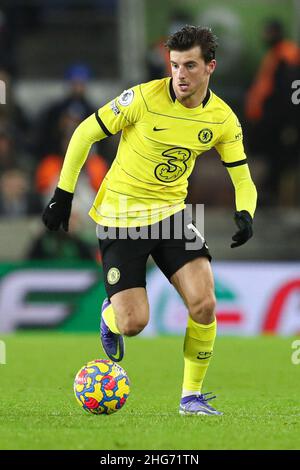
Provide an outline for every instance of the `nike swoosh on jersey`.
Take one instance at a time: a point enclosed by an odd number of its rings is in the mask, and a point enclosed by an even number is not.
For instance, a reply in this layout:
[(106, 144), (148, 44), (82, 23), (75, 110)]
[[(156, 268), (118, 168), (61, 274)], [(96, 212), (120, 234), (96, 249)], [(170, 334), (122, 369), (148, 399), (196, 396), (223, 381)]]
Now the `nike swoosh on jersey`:
[(168, 130), (168, 128), (158, 128), (155, 126), (154, 128), (153, 126), (153, 131), (159, 131)]

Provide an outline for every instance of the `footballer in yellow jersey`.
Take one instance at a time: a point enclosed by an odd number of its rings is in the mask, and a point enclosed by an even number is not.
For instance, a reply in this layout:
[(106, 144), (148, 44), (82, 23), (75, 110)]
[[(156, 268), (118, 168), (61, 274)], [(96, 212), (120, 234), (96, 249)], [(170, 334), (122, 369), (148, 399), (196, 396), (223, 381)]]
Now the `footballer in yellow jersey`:
[[(139, 85), (125, 92), (119, 97), (97, 111), (95, 118), (104, 132), (109, 135), (123, 130), (116, 158), (101, 187), (90, 212), (93, 219), (98, 223), (104, 225), (130, 226), (149, 225), (182, 209), (187, 195), (188, 179), (193, 169), (197, 157), (210, 148), (216, 147), (220, 154), (224, 164), (242, 164), (246, 162), (242, 141), (242, 130), (237, 118), (228, 105), (208, 89), (203, 102), (196, 108), (186, 108), (176, 98), (170, 77)], [(254, 212), (253, 201), (248, 201), (247, 208), (250, 213)], [(120, 196), (127, 202), (125, 211), (120, 206)]]
[[(108, 296), (102, 306), (101, 329), (101, 341), (106, 354), (117, 363), (124, 355), (124, 337), (138, 334), (148, 324), (149, 310), (146, 289), (146, 261), (150, 255), (181, 296), (188, 310), (188, 319), (184, 345), (184, 373), (182, 395), (179, 412), (184, 415), (195, 414), (216, 415), (221, 414), (207, 402), (214, 397), (201, 393), (202, 385), (213, 351), (216, 329), (214, 283), (210, 265), (211, 257), (206, 242), (185, 207), (188, 185), (188, 178), (193, 170), (197, 156), (214, 147), (218, 151), (222, 162), (227, 168), (235, 189), (236, 209), (234, 218), (239, 229), (233, 237), (233, 248), (242, 245), (252, 236), (252, 222), (256, 205), (256, 188), (251, 178), (243, 145), (242, 129), (237, 117), (228, 105), (209, 88), (209, 78), (216, 68), (215, 52), (217, 45), (216, 38), (209, 28), (187, 26), (171, 35), (166, 44), (170, 52), (172, 76), (134, 86), (102, 107), (80, 124), (74, 133), (69, 144), (57, 188), (43, 215), (44, 224), (51, 230), (58, 230), (61, 225), (67, 231), (73, 195), (79, 174), (93, 143), (121, 131), (121, 137), (116, 157), (100, 188), (89, 214), (97, 224), (97, 233), (102, 255), (105, 286)], [(191, 236), (199, 245), (189, 250), (187, 243)], [(167, 221), (170, 228), (165, 238), (162, 233)], [(158, 228), (158, 237), (153, 236), (152, 228)], [(142, 232), (145, 236), (132, 236)], [(125, 237), (120, 233), (126, 229)]]
[[(67, 191), (74, 192), (78, 171), (74, 172), (75, 159), (78, 154), (78, 168), (83, 164), (82, 157), (88, 153), (80, 151), (84, 146), (84, 140), (79, 145), (77, 141), (90, 134), (95, 142), (122, 130), (121, 139), (116, 157), (100, 188), (90, 212), (91, 217), (101, 225), (123, 227), (149, 225), (169, 216), (182, 209), (187, 195), (188, 178), (192, 172), (197, 156), (215, 146), (224, 164), (229, 167), (246, 164), (246, 158), (243, 147), (241, 126), (236, 116), (227, 104), (208, 89), (202, 104), (195, 108), (187, 108), (176, 99), (171, 78), (165, 78), (136, 86), (124, 92), (84, 121), (77, 129), (78, 139), (74, 139), (68, 150), (58, 186)], [(237, 199), (237, 209), (244, 207), (252, 216), (255, 209), (255, 198), (244, 197), (244, 192), (238, 186)], [(251, 178), (243, 183), (249, 189)]]

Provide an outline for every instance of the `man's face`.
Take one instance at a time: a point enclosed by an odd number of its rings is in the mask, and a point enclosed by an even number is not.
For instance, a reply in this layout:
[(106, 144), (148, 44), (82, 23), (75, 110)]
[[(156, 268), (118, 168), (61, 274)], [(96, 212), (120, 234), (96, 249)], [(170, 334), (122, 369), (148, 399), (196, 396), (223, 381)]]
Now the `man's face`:
[(204, 90), (208, 85), (209, 78), (216, 66), (216, 61), (212, 60), (207, 65), (202, 57), (201, 49), (200, 46), (196, 46), (186, 51), (176, 51), (174, 50), (170, 51), (170, 58), (172, 73), (174, 91), (179, 101), (185, 101), (192, 97), (196, 94)]

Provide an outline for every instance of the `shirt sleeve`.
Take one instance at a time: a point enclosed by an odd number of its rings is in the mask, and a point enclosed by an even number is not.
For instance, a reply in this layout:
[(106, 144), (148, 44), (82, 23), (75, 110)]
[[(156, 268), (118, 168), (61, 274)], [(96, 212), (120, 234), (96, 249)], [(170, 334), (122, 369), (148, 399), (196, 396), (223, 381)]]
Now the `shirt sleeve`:
[(118, 97), (97, 110), (94, 114), (85, 119), (76, 129), (69, 143), (59, 181), (58, 187), (67, 191), (73, 193), (82, 167), (87, 159), (91, 145), (95, 142), (117, 133), (124, 128), (140, 120), (146, 109), (146, 107), (140, 90), (141, 84), (128, 90), (126, 90)]
[(218, 142), (215, 147), (219, 154), (220, 154), (223, 165), (227, 167), (232, 167), (241, 165), (247, 162), (246, 156), (244, 151), (243, 140), (243, 134), (241, 125), (235, 113), (231, 112), (223, 124), (221, 134)]
[(247, 210), (253, 218), (254, 215), (257, 201), (257, 193), (255, 185), (253, 182), (248, 165), (247, 158), (244, 151), (242, 127), (236, 115), (231, 111), (224, 123), (220, 138), (216, 146), (216, 148), (221, 157), (222, 163), (227, 169), (235, 189), (235, 196), (236, 208), (238, 211)]
[(66, 191), (73, 193), (82, 167), (87, 159), (92, 144), (103, 139), (107, 136), (97, 122), (93, 113), (92, 115), (85, 119), (75, 130), (69, 142), (58, 184), (58, 187)]
[(128, 126), (133, 125), (142, 118), (146, 110), (146, 106), (140, 89), (142, 85), (138, 85), (128, 90), (125, 90), (119, 97), (114, 99), (96, 111), (95, 115), (99, 125), (108, 136), (116, 133)]
[(253, 219), (256, 208), (257, 200), (257, 191), (254, 183), (251, 177), (250, 171), (248, 165), (246, 164), (232, 168), (227, 168), (230, 177), (235, 189), (235, 196), (236, 210), (239, 211), (245, 210), (249, 212)]

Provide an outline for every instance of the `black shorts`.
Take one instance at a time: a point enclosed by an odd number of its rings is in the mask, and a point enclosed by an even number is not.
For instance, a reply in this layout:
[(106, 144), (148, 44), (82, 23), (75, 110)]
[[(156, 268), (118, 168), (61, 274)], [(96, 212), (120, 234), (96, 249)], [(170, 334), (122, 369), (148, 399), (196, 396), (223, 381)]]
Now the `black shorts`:
[(105, 287), (109, 298), (116, 293), (126, 289), (146, 286), (146, 266), (147, 260), (150, 254), (156, 264), (168, 279), (179, 269), (188, 262), (199, 257), (207, 257), (211, 262), (211, 256), (207, 245), (188, 212), (184, 210), (160, 222), (149, 226), (130, 229), (125, 229), (97, 226), (97, 232), (102, 258)]

